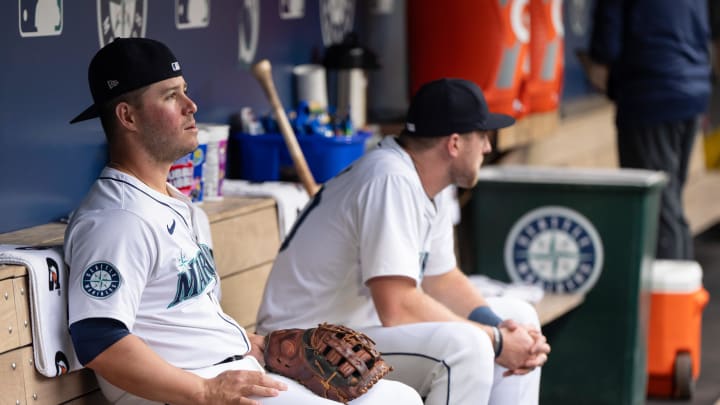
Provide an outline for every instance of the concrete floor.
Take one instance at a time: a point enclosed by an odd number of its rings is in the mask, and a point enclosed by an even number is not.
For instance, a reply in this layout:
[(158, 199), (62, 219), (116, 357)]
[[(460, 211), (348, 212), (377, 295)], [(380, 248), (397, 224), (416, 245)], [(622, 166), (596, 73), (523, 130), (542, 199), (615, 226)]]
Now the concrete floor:
[(716, 225), (695, 238), (695, 251), (696, 259), (703, 268), (703, 277), (704, 287), (710, 292), (710, 300), (703, 313), (701, 361), (701, 373), (696, 385), (693, 398), (688, 401), (648, 399), (647, 405), (678, 405), (682, 404), (703, 405), (720, 405), (720, 270), (720, 223)]

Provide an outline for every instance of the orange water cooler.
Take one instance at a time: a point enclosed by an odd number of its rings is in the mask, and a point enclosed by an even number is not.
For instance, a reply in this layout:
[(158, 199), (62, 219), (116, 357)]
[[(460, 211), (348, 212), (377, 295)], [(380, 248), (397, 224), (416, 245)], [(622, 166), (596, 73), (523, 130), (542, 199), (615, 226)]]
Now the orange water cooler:
[(524, 69), (528, 55), (529, 37), (528, 18), (528, 0), (450, 0), (446, 1), (426, 0), (412, 0), (407, 3), (407, 17), (411, 94), (415, 93), (423, 83), (444, 77), (456, 77), (473, 81), (482, 89), (491, 110), (519, 117), (524, 114), (525, 108), (519, 97), (519, 89), (525, 76)]
[(562, 16), (562, 0), (529, 0), (530, 26), (529, 63), (530, 67), (527, 81), (521, 91), (521, 98), (526, 101), (527, 107), (530, 113), (535, 113), (552, 111), (558, 109), (562, 88), (564, 65), (564, 30)]
[(652, 271), (650, 320), (648, 334), (648, 383), (647, 394), (652, 397), (671, 397), (685, 399), (691, 398), (694, 390), (694, 385), (700, 373), (701, 333), (702, 311), (709, 299), (709, 295), (702, 285), (702, 270), (696, 261), (655, 260)]

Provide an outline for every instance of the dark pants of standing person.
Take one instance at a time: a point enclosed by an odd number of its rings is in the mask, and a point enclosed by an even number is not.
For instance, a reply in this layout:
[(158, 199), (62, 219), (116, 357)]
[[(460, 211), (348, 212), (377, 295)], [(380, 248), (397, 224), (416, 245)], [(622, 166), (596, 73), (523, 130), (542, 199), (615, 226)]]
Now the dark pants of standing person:
[(693, 241), (684, 212), (682, 194), (686, 180), (689, 160), (698, 125), (698, 119), (690, 119), (684, 121), (661, 123), (653, 125), (632, 125), (618, 126), (618, 147), (620, 166), (626, 168), (639, 168), (666, 172), (668, 179), (668, 183), (661, 194), (656, 253), (657, 259), (693, 260)]

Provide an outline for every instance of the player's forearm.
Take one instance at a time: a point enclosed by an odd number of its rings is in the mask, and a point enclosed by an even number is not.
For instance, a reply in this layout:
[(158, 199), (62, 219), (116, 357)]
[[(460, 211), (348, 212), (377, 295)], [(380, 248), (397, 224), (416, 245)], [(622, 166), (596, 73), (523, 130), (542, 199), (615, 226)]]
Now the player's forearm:
[[(368, 286), (371, 291), (376, 310), (383, 326), (393, 326), (412, 323), (427, 322), (442, 322), (446, 321), (461, 322), (471, 322), (465, 317), (459, 315), (417, 287), (414, 280), (402, 277), (378, 277), (368, 281)], [(471, 323), (485, 332), (492, 342), (494, 336), (492, 327), (473, 322)]]
[(142, 340), (133, 335), (128, 335), (111, 346), (86, 365), (114, 385), (128, 392), (146, 399), (179, 405), (204, 403), (204, 379), (169, 364), (152, 351)]
[(398, 285), (388, 285), (381, 288), (371, 288), (376, 309), (381, 321), (384, 326), (392, 326), (412, 323), (425, 322), (452, 321), (463, 321), (466, 320), (456, 314), (448, 308), (416, 287), (402, 287)]
[(487, 305), (486, 301), (479, 292), (460, 269), (456, 268), (451, 271), (441, 275), (425, 277), (422, 284), (423, 290), (429, 295), (447, 307), (456, 314), (461, 317), (466, 318), (472, 310), (480, 306)]
[(463, 322), (469, 322), (486, 333), (491, 342), (493, 341), (493, 327), (470, 321), (465, 317), (460, 316), (438, 301), (423, 292), (418, 291), (418, 296), (409, 298), (406, 302), (406, 318), (402, 319), (396, 319), (395, 325), (400, 324), (420, 322), (440, 322), (444, 321)]
[(371, 292), (374, 305), (383, 326), (392, 326), (411, 323), (437, 321), (457, 320), (457, 316), (444, 306), (425, 294), (417, 287), (415, 280), (405, 277), (395, 277), (389, 276), (370, 279), (367, 284)]

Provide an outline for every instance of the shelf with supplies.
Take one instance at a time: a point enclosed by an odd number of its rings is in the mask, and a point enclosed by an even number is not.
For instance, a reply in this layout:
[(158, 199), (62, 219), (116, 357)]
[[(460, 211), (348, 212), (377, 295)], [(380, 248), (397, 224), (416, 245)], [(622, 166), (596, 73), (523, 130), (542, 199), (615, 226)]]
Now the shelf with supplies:
[(550, 136), (557, 130), (559, 123), (559, 112), (556, 110), (545, 112), (533, 113), (517, 120), (516, 124), (508, 128), (501, 129), (498, 137), (496, 146), (498, 151), (503, 152), (517, 147), (526, 145)]

